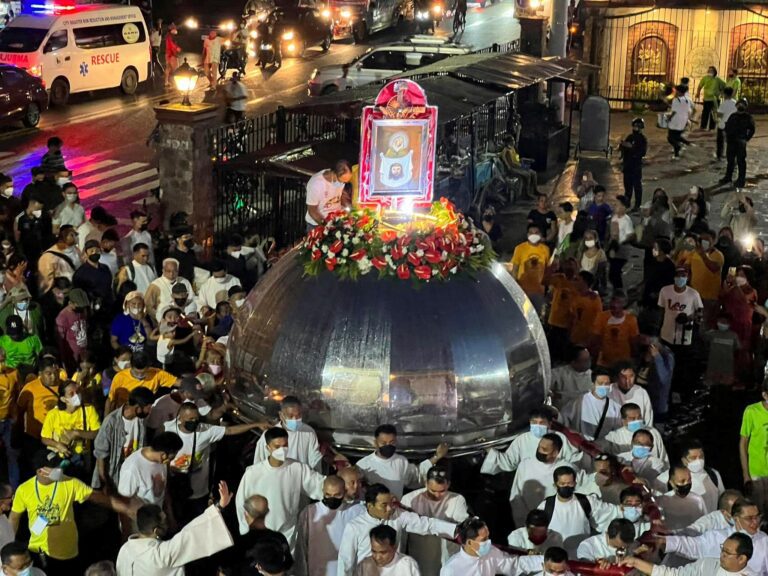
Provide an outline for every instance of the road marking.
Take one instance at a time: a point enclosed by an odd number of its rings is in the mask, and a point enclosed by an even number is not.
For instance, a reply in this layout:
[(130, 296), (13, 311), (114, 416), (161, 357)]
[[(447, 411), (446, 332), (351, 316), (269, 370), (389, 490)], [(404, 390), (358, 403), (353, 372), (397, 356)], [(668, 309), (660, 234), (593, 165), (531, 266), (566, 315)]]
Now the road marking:
[[(92, 184), (101, 180), (130, 172), (138, 168), (143, 168), (149, 165), (145, 163), (139, 162), (134, 162), (125, 165), (121, 165), (111, 170), (100, 172), (92, 176), (85, 178), (77, 178), (76, 184), (81, 188), (85, 188)], [(107, 161), (111, 164), (120, 164), (116, 161)]]
[[(92, 196), (104, 193), (119, 188), (124, 185), (144, 180), (150, 177), (157, 176), (158, 172), (156, 168), (152, 168), (142, 172), (131, 175), (127, 177), (112, 181), (105, 185), (87, 189), (80, 189), (79, 193), (81, 198), (88, 198)], [(100, 200), (107, 201), (113, 201), (115, 195), (105, 198), (100, 198)]]
[[(142, 194), (160, 186), (159, 178), (154, 180), (144, 183), (139, 186), (125, 190), (121, 192), (102, 199), (104, 202), (113, 202), (128, 199), (139, 194), (146, 196), (146, 194)], [(140, 205), (143, 201), (143, 197), (133, 202)], [(155, 169), (155, 176), (157, 176), (157, 172)]]

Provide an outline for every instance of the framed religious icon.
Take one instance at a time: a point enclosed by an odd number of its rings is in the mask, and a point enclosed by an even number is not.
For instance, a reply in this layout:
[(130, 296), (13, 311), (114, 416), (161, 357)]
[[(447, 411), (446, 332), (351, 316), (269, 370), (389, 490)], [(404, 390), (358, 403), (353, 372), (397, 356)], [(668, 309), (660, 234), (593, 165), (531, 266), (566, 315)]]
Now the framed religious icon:
[(372, 139), (377, 154), (372, 160), (373, 171), (369, 193), (372, 198), (382, 196), (404, 195), (420, 197), (426, 192), (427, 180), (423, 164), (428, 152), (428, 120), (383, 120), (373, 120), (373, 130)]

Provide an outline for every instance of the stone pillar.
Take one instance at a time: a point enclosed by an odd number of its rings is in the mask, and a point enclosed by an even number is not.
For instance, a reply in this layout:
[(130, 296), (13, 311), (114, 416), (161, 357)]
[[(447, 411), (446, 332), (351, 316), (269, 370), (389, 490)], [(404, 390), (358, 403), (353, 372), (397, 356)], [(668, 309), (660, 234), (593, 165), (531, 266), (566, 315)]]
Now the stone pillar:
[[(566, 58), (566, 53), (568, 30), (568, 0), (553, 0), (552, 5), (552, 12), (551, 35), (548, 47), (548, 55), (550, 56)], [(564, 120), (565, 96), (565, 85), (561, 82), (555, 82), (552, 87), (551, 96), (551, 105), (557, 106), (558, 112), (558, 120), (562, 123)]]
[(204, 103), (188, 106), (173, 104), (154, 107), (160, 133), (157, 151), (159, 162), (159, 179), (167, 215), (180, 211), (186, 212), (193, 227), (196, 241), (209, 253), (213, 244), (216, 197), (213, 182), (213, 169), (206, 131), (218, 123), (219, 111), (218, 106)]

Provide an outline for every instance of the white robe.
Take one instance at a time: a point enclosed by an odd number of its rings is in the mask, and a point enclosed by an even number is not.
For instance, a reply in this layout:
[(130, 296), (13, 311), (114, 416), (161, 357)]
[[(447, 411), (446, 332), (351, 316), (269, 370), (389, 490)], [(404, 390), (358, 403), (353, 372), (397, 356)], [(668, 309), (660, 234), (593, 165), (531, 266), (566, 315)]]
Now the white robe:
[(332, 510), (320, 501), (309, 505), (302, 510), (298, 520), (294, 572), (295, 576), (336, 576), (338, 555), (344, 530), (348, 522), (357, 516), (366, 513), (365, 504), (342, 505), (338, 510)]
[(146, 264), (142, 264), (134, 260), (133, 261), (133, 275), (129, 266), (127, 269), (127, 277), (136, 284), (138, 291), (144, 294), (151, 283), (157, 279), (156, 273), (150, 265)]
[(224, 282), (219, 282), (215, 277), (211, 276), (201, 285), (198, 294), (197, 306), (201, 309), (205, 306), (215, 311), (216, 304), (224, 300), (228, 300), (228, 290), (232, 287), (237, 286), (241, 286), (240, 280), (229, 274), (224, 277)]
[(755, 576), (755, 572), (750, 569), (749, 565), (743, 570), (739, 572), (732, 572), (721, 570), (720, 559), (719, 558), (703, 558), (685, 566), (677, 568), (671, 568), (666, 566), (656, 565), (653, 569), (650, 576)]
[[(480, 470), (481, 474), (496, 474), (500, 472), (514, 472), (523, 460), (535, 458), (540, 439), (529, 431), (516, 437), (504, 452), (491, 448), (485, 458)], [(582, 460), (582, 454), (569, 443), (563, 434), (555, 432), (563, 442), (563, 447), (559, 456), (561, 460), (576, 465)]]
[[(705, 470), (695, 473), (691, 472), (692, 486), (691, 492), (702, 497), (707, 514), (718, 510), (718, 501), (720, 496), (725, 490), (724, 484), (719, 472), (713, 469), (714, 474), (718, 481), (716, 486), (712, 481), (709, 475)], [(659, 476), (659, 481), (665, 484), (668, 480), (668, 472)]]
[(437, 519), (423, 517), (411, 512), (396, 510), (389, 520), (383, 521), (373, 517), (367, 513), (360, 515), (350, 521), (345, 528), (339, 553), (337, 576), (352, 576), (358, 563), (371, 554), (370, 540), (370, 529), (383, 524), (391, 527), (398, 532), (398, 543), (403, 541), (403, 532), (408, 532), (425, 535), (430, 534), (453, 539), (455, 531), (456, 524)]
[(722, 530), (731, 528), (731, 526), (721, 510), (716, 510), (703, 516), (689, 526), (684, 531), (684, 535), (699, 535), (712, 530)]
[(482, 557), (471, 556), (462, 549), (447, 561), (440, 572), (440, 576), (495, 576), (499, 574), (506, 576), (517, 576), (523, 573), (541, 572), (543, 568), (543, 556), (538, 555), (524, 556), (512, 556), (492, 547), (490, 552)]
[(553, 463), (543, 463), (534, 458), (525, 460), (519, 465), (512, 484), (509, 497), (515, 525), (524, 526), (528, 512), (536, 508), (543, 499), (556, 493), (553, 480), (553, 473), (556, 468), (567, 464), (559, 459)]
[[(566, 426), (579, 433), (589, 440), (596, 440), (594, 437), (606, 400), (597, 398), (590, 391), (579, 398), (575, 399), (564, 408), (562, 412), (563, 422)], [(604, 422), (600, 432), (600, 436), (597, 440), (602, 440), (611, 431), (622, 427), (620, 407), (609, 395), (607, 399), (609, 403)]]
[[(632, 447), (632, 434), (625, 425), (619, 428), (608, 433), (602, 443), (603, 447), (609, 452), (613, 454), (619, 454), (630, 451)], [(654, 446), (651, 455), (663, 461), (669, 466), (669, 458), (664, 445), (663, 439), (659, 431), (655, 428), (646, 426), (643, 429), (651, 433), (654, 441)]]
[(641, 459), (634, 458), (631, 452), (626, 452), (617, 455), (619, 462), (630, 466), (636, 475), (640, 478), (647, 480), (652, 488), (658, 491), (664, 491), (666, 486), (666, 482), (660, 480), (660, 475), (668, 471), (669, 467), (665, 462), (653, 456), (649, 456)]
[(674, 491), (670, 491), (657, 498), (657, 504), (662, 508), (664, 515), (664, 519), (666, 528), (671, 531), (681, 530), (693, 523), (706, 514), (706, 510), (703, 499), (697, 494), (691, 492), (684, 498), (676, 495)]
[[(704, 558), (715, 558), (719, 559), (723, 542), (733, 533), (735, 529), (730, 528), (723, 530), (711, 531), (696, 537), (668, 536), (666, 540), (666, 553), (675, 553), (686, 558), (693, 560)], [(763, 532), (759, 531), (754, 535), (750, 535), (753, 543), (753, 554), (748, 564), (748, 568), (757, 574), (768, 574), (768, 536)]]
[(601, 486), (597, 483), (597, 472), (588, 473), (583, 470), (579, 470), (577, 474), (576, 485), (576, 492), (588, 495), (590, 494), (602, 500), (606, 503), (616, 505), (620, 504), (620, 497), (621, 491), (628, 487), (628, 486), (618, 479), (614, 479), (610, 484), (605, 484)]
[(246, 522), (244, 510), (244, 501), (252, 495), (260, 495), (266, 498), (269, 504), (269, 512), (265, 520), (266, 527), (281, 533), (286, 537), (293, 552), (295, 547), (297, 518), (300, 510), (300, 500), (303, 493), (311, 499), (322, 499), (324, 476), (314, 471), (305, 464), (287, 459), (282, 466), (274, 467), (266, 460), (247, 467), (238, 488), (235, 500), (238, 521), (241, 534), (246, 534), (249, 528)]
[(640, 407), (642, 417), (646, 425), (653, 427), (654, 417), (652, 405), (648, 392), (640, 386), (635, 384), (627, 393), (623, 393), (619, 388), (617, 384), (613, 384), (610, 396), (620, 407), (630, 402), (636, 404)]
[[(549, 525), (549, 529), (558, 533), (563, 541), (563, 546), (568, 552), (570, 557), (573, 557), (580, 543), (591, 535), (592, 527), (597, 533), (605, 530), (611, 518), (615, 517), (618, 506), (607, 504), (594, 496), (588, 495), (591, 511), (591, 517), (587, 518), (581, 505), (575, 496), (565, 503), (555, 496), (555, 505)], [(537, 508), (544, 511), (546, 502), (542, 502)]]
[[(288, 436), (287, 458), (306, 464), (313, 469), (318, 470), (322, 459), (322, 455), (319, 450), (319, 446), (317, 436), (315, 430), (309, 425), (302, 422), (296, 431), (287, 430)], [(265, 435), (262, 434), (257, 443), (254, 453), (254, 464), (267, 459), (269, 454), (266, 444)], [(282, 428), (281, 423), (276, 426)]]
[(576, 559), (593, 562), (599, 559), (605, 559), (612, 562), (616, 560), (616, 548), (608, 544), (606, 533), (602, 533), (590, 537), (580, 543), (577, 550)]
[(118, 576), (184, 576), (185, 572), (184, 566), (192, 561), (212, 555), (233, 545), (233, 540), (219, 511), (215, 506), (209, 506), (202, 515), (194, 519), (170, 540), (162, 541), (152, 538), (132, 537), (122, 546), (117, 557), (116, 566)]
[(556, 531), (548, 530), (547, 538), (541, 545), (536, 545), (530, 541), (526, 526), (513, 530), (509, 535), (507, 540), (509, 545), (515, 548), (526, 550), (534, 550), (542, 555), (548, 548), (553, 546), (560, 547), (563, 545), (561, 536)]
[(378, 567), (370, 556), (359, 563), (355, 571), (355, 576), (422, 576), (415, 560), (409, 556), (396, 552), (392, 561), (383, 567)]
[(369, 484), (380, 483), (387, 487), (394, 496), (401, 498), (405, 488), (416, 488), (422, 485), (428, 471), (432, 467), (432, 463), (427, 459), (417, 467), (400, 454), (395, 453), (392, 457), (385, 459), (373, 452), (356, 463), (357, 467), (362, 470)]
[[(419, 515), (457, 523), (464, 521), (468, 516), (467, 504), (464, 496), (453, 492), (446, 492), (441, 500), (435, 501), (427, 497), (425, 487), (405, 495), (401, 501), (404, 506), (411, 509)], [(407, 542), (406, 548), (408, 554), (416, 561), (423, 576), (438, 576), (442, 564), (460, 549), (457, 545), (437, 536), (431, 535), (406, 534)]]

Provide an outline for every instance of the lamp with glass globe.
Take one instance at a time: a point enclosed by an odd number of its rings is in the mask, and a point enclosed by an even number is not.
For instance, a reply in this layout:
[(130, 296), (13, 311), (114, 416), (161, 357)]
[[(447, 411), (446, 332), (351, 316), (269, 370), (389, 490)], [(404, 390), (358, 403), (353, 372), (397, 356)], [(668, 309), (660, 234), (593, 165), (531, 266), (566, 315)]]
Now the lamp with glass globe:
[(190, 92), (195, 88), (200, 72), (196, 69), (190, 66), (185, 58), (183, 63), (177, 68), (173, 74), (173, 79), (176, 87), (183, 95), (182, 105), (191, 106), (191, 102), (189, 98)]

